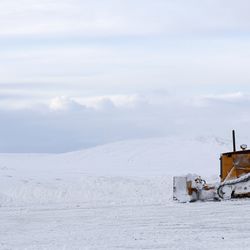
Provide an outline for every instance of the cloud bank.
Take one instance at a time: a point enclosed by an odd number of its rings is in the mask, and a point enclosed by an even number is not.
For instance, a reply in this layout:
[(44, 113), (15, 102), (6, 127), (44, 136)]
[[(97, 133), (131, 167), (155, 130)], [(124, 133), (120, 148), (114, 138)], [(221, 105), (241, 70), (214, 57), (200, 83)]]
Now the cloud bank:
[(62, 152), (71, 151), (106, 143), (123, 140), (141, 138), (169, 136), (218, 136), (226, 138), (230, 137), (230, 131), (234, 128), (244, 137), (249, 137), (248, 128), (250, 124), (249, 113), (249, 94), (237, 93), (225, 93), (224, 95), (190, 96), (181, 97), (162, 93), (156, 92), (149, 95), (144, 95), (96, 96), (86, 98), (80, 97), (67, 97), (63, 96), (24, 105), (22, 109), (13, 107), (7, 109), (2, 106), (0, 110), (0, 121), (1, 125), (0, 136), (0, 152)]
[(243, 135), (248, 135), (250, 79), (249, 71), (250, 59), (250, 47), (249, 36), (250, 28), (249, 1), (215, 0), (198, 1), (144, 0), (128, 0), (124, 1), (110, 0), (60, 0), (46, 0), (42, 1), (28, 0), (1, 0), (0, 5), (0, 124), (0, 152), (62, 152), (119, 140), (157, 136), (189, 134), (214, 134), (226, 137), (232, 128), (241, 130)]
[(137, 91), (143, 86), (152, 86), (163, 87), (176, 86), (180, 88), (187, 85), (194, 87), (213, 85), (214, 89), (219, 84), (225, 86), (238, 84), (248, 86), (250, 79), (248, 72), (250, 45), (249, 41), (250, 21), (248, 10), (250, 6), (248, 1), (242, 0), (236, 2), (223, 0), (187, 1), (181, 0), (177, 1), (163, 0), (151, 1), (147, 0), (125, 1), (108, 0), (98, 1), (63, 0), (43, 1), (38, 2), (34, 0), (3, 0), (0, 4), (1, 11), (0, 16), (0, 84), (28, 84), (35, 86), (52, 84), (54, 90), (63, 84), (69, 86), (73, 84), (89, 89), (109, 89), (132, 88)]

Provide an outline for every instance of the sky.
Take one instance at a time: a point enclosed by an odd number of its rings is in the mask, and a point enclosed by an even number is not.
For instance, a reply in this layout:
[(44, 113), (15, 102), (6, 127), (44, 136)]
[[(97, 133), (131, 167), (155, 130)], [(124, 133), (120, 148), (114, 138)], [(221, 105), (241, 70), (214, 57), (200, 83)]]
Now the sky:
[(233, 127), (243, 136), (249, 136), (248, 128), (250, 124), (249, 112), (250, 96), (250, 28), (249, 1), (215, 0), (174, 0), (90, 0), (41, 0), (1, 0), (0, 8), (0, 152), (66, 152), (121, 140), (168, 136), (205, 135), (229, 137)]

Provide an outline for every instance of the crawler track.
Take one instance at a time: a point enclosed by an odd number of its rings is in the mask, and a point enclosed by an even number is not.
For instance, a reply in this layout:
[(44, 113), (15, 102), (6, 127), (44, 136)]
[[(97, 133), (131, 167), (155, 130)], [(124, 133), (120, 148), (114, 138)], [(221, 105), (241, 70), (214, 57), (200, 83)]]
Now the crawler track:
[[(241, 197), (249, 197), (250, 195), (249, 191), (247, 188), (245, 193), (243, 192), (242, 192), (239, 194), (235, 193), (236, 188), (240, 188), (240, 184), (245, 184), (248, 182), (250, 182), (250, 173), (238, 178), (233, 180), (229, 180), (224, 182), (218, 187), (217, 192), (220, 198), (225, 199)], [(231, 192), (231, 194), (227, 193), (230, 192)], [(232, 195), (231, 196), (231, 197), (228, 196)]]

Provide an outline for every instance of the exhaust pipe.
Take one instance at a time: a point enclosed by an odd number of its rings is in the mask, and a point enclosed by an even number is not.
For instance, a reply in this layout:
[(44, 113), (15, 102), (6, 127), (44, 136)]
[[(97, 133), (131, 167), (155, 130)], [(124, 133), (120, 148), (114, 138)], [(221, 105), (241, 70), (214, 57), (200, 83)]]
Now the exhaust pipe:
[(235, 134), (235, 130), (232, 130), (233, 146), (233, 152), (236, 152), (236, 145)]

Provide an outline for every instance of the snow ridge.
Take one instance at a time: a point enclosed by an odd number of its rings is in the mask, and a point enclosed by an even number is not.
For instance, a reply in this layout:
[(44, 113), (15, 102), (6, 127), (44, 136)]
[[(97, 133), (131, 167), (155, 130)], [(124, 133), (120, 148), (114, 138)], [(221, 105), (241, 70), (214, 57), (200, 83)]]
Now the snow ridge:
[(215, 138), (192, 139), (172, 137), (168, 138), (158, 138), (119, 142), (96, 147), (82, 151), (51, 155), (47, 154), (0, 154), (0, 205), (5, 206), (60, 204), (122, 204), (140, 204), (167, 203), (172, 197), (172, 176), (190, 173), (196, 173), (205, 176), (218, 175), (219, 167), (219, 153), (229, 150), (229, 145)]

